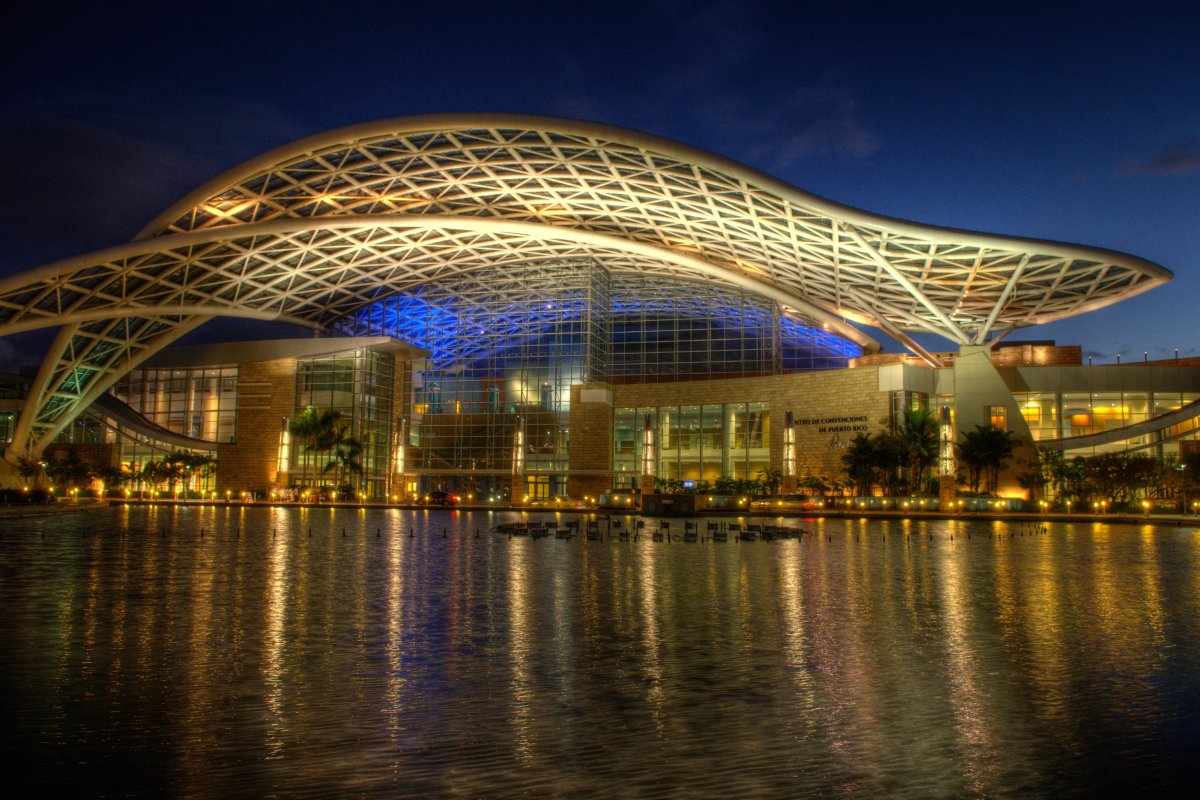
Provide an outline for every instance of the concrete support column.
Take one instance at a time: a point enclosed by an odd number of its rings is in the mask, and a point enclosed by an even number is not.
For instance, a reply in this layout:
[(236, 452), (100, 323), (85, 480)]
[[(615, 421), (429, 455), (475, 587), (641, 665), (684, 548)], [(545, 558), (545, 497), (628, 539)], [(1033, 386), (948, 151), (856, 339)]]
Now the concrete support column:
[(1000, 475), (998, 491), (1003, 496), (1023, 496), (1026, 492), (1017, 479), (1022, 462), (1033, 462), (1037, 457), (1032, 441), (1032, 435), (1004, 377), (991, 361), (991, 348), (987, 345), (962, 346), (954, 365), (956, 441), (965, 432), (974, 430), (976, 425), (991, 425), (990, 407), (1001, 406), (1005, 409), (1005, 426), (1014, 434), (1015, 444), (1013, 455)]

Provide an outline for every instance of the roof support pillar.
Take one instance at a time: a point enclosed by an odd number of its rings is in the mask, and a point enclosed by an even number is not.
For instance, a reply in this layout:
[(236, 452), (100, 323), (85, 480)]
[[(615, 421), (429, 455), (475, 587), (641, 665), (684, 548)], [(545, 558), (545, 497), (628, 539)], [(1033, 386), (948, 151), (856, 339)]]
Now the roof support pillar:
[(959, 326), (908, 279), (901, 271), (897, 269), (873, 247), (854, 229), (848, 225), (844, 225), (840, 228), (863, 250), (870, 259), (905, 288), (915, 298), (944, 326), (944, 333), (961, 345), (969, 343), (970, 339)]
[(975, 335), (973, 344), (984, 344), (987, 336), (1008, 299), (1018, 283), (1030, 260), (1030, 255), (1025, 254), (1009, 278), (1000, 296), (996, 301), (984, 324)]

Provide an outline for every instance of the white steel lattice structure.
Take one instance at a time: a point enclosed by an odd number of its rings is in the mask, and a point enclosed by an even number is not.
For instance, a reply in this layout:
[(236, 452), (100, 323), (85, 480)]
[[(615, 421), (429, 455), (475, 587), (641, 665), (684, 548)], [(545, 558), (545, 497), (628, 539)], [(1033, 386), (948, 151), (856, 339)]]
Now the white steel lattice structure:
[(449, 115), (389, 120), (332, 131), (271, 151), (212, 180), (165, 211), (131, 243), (67, 259), (0, 280), (0, 334), (63, 326), (32, 388), (13, 440), (24, 453), (39, 454), (72, 417), (143, 359), (216, 315), (293, 322), (323, 331), (381, 299), (445, 278), (544, 262), (601, 262), (615, 275), (635, 273), (649, 279), (711, 281), (776, 302), (781, 312), (872, 350), (879, 345), (849, 322), (878, 326), (932, 362), (907, 332), (935, 332), (961, 345), (984, 343), (996, 334), (1097, 309), (1170, 280), (1168, 270), (1136, 257), (1087, 247), (951, 230), (881, 217), (813, 196), (738, 163), (675, 142), (607, 126), (558, 119), (500, 115)]

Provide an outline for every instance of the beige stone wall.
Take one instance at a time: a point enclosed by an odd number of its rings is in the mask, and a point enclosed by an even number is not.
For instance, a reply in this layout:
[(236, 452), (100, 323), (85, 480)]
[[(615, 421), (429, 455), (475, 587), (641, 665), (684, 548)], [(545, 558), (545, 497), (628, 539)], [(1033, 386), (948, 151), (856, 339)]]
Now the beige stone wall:
[(276, 482), (280, 427), (282, 418), (293, 416), (295, 400), (295, 359), (289, 358), (269, 361), (244, 363), (239, 365), (236, 444), (218, 444), (217, 490), (220, 495), (228, 491), (237, 496), (245, 490), (265, 495)]
[[(991, 361), (997, 366), (1077, 366), (1082, 364), (1082, 348), (1077, 345), (1058, 345), (1031, 342), (1025, 343), (1000, 344), (991, 350)], [(850, 361), (851, 368), (875, 367), (893, 364), (908, 364), (925, 366), (925, 362), (915, 355), (898, 353), (865, 354)], [(944, 366), (951, 366), (959, 356), (959, 352), (938, 352), (930, 354)]]
[(611, 399), (613, 386), (606, 384), (571, 385), (569, 424), (570, 434), (567, 493), (572, 497), (598, 496), (610, 488), (612, 461), (613, 404), (605, 399)]
[[(770, 451), (771, 467), (783, 471), (783, 432), (786, 411), (792, 410), (796, 419), (797, 467), (798, 478), (813, 475), (838, 478), (844, 474), (841, 458), (845, 448), (857, 433), (882, 433), (888, 428), (889, 396), (879, 391), (877, 367), (862, 368), (750, 378), (649, 384), (626, 384), (613, 386), (615, 407), (709, 404), (744, 402), (768, 402), (770, 417)], [(577, 430), (572, 422), (572, 467)], [(611, 440), (611, 426), (606, 437)]]

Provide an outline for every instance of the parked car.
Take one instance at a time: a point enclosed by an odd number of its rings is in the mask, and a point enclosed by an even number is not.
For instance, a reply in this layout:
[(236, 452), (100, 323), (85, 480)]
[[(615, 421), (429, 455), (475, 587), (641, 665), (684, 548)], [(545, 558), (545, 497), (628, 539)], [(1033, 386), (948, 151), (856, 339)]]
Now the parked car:
[(632, 510), (637, 508), (640, 503), (640, 494), (630, 490), (621, 490), (619, 489), (610, 491), (600, 495), (598, 507), (602, 509)]
[(811, 511), (820, 507), (819, 500), (804, 494), (786, 494), (763, 497), (754, 499), (750, 505), (751, 511)]
[(418, 505), (449, 507), (453, 507), (458, 503), (459, 499), (458, 495), (448, 492), (439, 490), (431, 492), (423, 497), (418, 501)]

